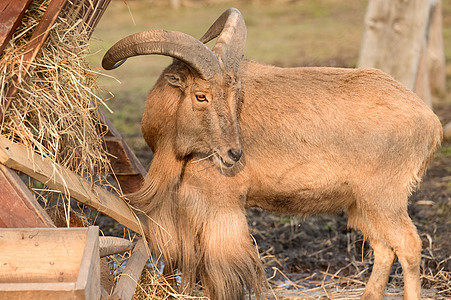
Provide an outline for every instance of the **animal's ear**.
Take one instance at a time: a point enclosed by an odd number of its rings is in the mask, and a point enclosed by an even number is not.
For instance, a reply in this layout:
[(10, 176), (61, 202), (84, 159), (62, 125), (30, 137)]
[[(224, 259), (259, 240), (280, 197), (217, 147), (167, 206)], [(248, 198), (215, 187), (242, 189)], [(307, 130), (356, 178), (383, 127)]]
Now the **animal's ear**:
[(165, 76), (165, 78), (171, 86), (181, 88), (185, 88), (185, 82), (186, 78), (182, 74), (176, 73), (166, 73)]

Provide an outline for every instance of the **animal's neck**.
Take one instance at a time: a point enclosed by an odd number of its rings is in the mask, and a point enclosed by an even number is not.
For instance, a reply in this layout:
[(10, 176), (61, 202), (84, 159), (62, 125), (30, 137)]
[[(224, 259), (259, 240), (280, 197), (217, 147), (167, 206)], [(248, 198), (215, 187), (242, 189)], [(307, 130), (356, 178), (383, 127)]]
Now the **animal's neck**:
[(155, 153), (150, 168), (143, 184), (139, 191), (132, 194), (128, 195), (129, 200), (134, 204), (138, 205), (142, 209), (147, 212), (151, 211), (168, 197), (168, 193), (174, 193), (180, 180), (183, 169), (184, 161), (177, 159), (171, 146), (171, 148), (164, 151), (159, 151)]

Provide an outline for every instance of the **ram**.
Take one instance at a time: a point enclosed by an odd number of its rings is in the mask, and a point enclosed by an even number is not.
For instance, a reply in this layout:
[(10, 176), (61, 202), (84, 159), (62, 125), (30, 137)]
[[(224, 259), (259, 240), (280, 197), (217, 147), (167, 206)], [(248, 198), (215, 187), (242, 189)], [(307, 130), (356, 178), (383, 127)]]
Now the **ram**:
[[(250, 237), (244, 208), (253, 207), (300, 216), (322, 213), (347, 212), (349, 227), (360, 229), (370, 241), (375, 257), (374, 267), (362, 299), (381, 299), (396, 255), (403, 267), (405, 299), (420, 299), (419, 269), (421, 252), (421, 241), (407, 211), (408, 196), (418, 184), (442, 138), (442, 127), (437, 117), (417, 96), (386, 74), (374, 69), (313, 68), (280, 68), (242, 59), (247, 30), (239, 10), (229, 9), (219, 17), (202, 38), (198, 40), (184, 33), (159, 30), (141, 32), (122, 39), (108, 50), (102, 62), (104, 69), (114, 69), (128, 58), (136, 55), (159, 54), (174, 57), (173, 63), (165, 69), (148, 95), (142, 122), (142, 134), (155, 155), (141, 190), (129, 196), (133, 204), (141, 205), (151, 220), (149, 227), (149, 244), (154, 251), (163, 255), (166, 270), (177, 270), (181, 276), (181, 287), (189, 291), (199, 279), (212, 299), (243, 299), (246, 288), (262, 298), (265, 281), (263, 268)], [(217, 37), (216, 45), (211, 50), (204, 44)]]

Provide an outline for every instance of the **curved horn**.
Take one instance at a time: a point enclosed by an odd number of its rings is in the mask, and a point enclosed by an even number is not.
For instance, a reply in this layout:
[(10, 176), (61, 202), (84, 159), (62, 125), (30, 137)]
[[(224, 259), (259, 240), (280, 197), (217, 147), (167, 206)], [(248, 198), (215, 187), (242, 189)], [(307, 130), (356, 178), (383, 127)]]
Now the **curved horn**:
[(220, 16), (200, 39), (201, 42), (206, 43), (219, 36), (219, 37), (212, 51), (214, 52), (224, 65), (227, 71), (233, 70), (237, 73), (243, 55), (246, 38), (246, 26), (243, 18), (240, 12), (235, 8), (229, 8)]
[(207, 80), (212, 78), (216, 74), (221, 72), (218, 59), (212, 51), (200, 41), (186, 34), (180, 32), (160, 30), (152, 30), (134, 34), (124, 38), (111, 47), (104, 56), (102, 62), (103, 69), (110, 70), (119, 66), (128, 58), (133, 56), (155, 54), (170, 56), (178, 59), (186, 63), (199, 73), (202, 78)]

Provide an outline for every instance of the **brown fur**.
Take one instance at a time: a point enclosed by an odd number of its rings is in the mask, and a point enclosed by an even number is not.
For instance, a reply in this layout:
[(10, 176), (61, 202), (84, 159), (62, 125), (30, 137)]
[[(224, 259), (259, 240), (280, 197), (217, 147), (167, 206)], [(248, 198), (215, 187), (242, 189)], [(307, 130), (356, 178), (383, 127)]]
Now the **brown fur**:
[[(140, 191), (130, 196), (131, 201), (143, 203), (150, 218), (150, 246), (162, 254), (167, 267), (182, 272), (182, 287), (190, 289), (199, 278), (212, 299), (240, 299), (244, 297), (244, 286), (261, 296), (265, 280), (258, 254), (252, 243), (245, 218), (245, 207), (258, 207), (272, 211), (303, 215), (348, 211), (349, 226), (362, 230), (374, 248), (376, 263), (362, 299), (382, 299), (392, 264), (396, 254), (404, 270), (406, 299), (420, 299), (419, 269), (421, 242), (407, 212), (407, 198), (425, 171), (428, 163), (441, 142), (442, 132), (439, 120), (418, 97), (382, 72), (372, 69), (304, 68), (283, 69), (243, 60), (239, 74), (206, 82), (198, 78), (182, 63), (176, 62), (166, 69), (148, 96), (142, 124), (143, 135), (154, 153), (154, 158), (144, 185)], [(243, 149), (242, 159), (227, 169), (227, 149)], [(210, 94), (210, 103), (202, 107), (192, 99), (199, 90)]]

